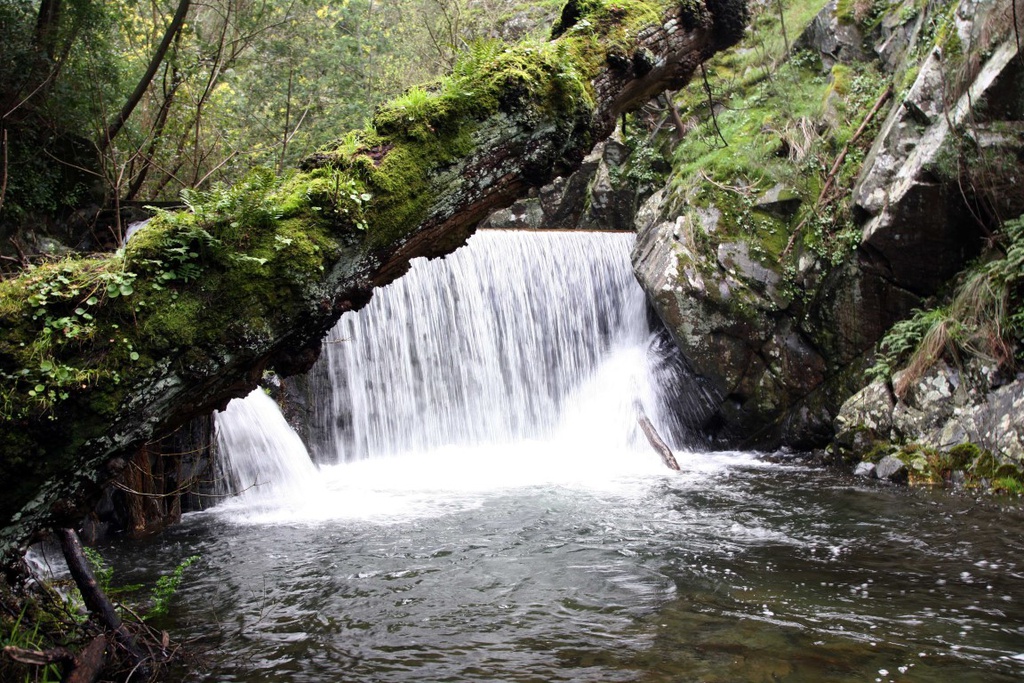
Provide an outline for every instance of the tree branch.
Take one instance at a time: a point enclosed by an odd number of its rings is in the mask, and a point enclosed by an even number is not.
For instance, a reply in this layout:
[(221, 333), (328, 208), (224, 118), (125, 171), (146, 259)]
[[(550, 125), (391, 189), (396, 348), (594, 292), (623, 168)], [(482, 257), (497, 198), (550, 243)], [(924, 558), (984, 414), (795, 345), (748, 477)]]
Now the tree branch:
[(101, 152), (105, 151), (123, 127), (134, 110), (141, 100), (157, 72), (172, 42), (182, 27), (191, 4), (191, 0), (180, 0), (178, 7), (166, 31), (160, 44), (152, 57), (145, 73), (115, 119), (106, 127), (102, 136), (96, 143)]

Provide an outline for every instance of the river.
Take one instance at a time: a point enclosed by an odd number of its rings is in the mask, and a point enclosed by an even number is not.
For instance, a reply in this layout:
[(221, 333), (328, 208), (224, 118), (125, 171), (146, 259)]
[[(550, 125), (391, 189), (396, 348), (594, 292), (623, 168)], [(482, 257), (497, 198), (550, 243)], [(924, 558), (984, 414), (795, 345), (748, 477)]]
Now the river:
[[(259, 390), (218, 417), (218, 440), (226, 458), (223, 478), (237, 492), (153, 539), (120, 542), (104, 550), (119, 582), (150, 583), (190, 555), (199, 556), (158, 626), (193, 642), (202, 670), (179, 672), (181, 679), (209, 681), (579, 681), (606, 682), (1017, 681), (1024, 677), (1024, 511), (1016, 501), (939, 490), (887, 488), (782, 456), (704, 450), (692, 426), (705, 401), (668, 353), (628, 268), (629, 235), (491, 233), (474, 235), (468, 247), (442, 261), (418, 263), (410, 274), (378, 294), (365, 311), (342, 317), (308, 383), (314, 399), (305, 442), (290, 430), (271, 399)], [(642, 411), (672, 444), (682, 470), (667, 470), (635, 424)]]

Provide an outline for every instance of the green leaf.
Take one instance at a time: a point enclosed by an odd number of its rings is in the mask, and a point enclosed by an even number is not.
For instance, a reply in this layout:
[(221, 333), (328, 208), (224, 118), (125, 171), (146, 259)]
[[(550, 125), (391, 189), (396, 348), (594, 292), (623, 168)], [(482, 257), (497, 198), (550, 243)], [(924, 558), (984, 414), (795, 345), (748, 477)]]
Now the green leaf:
[(138, 352), (132, 351), (130, 354), (130, 358), (133, 362), (139, 360), (140, 356)]
[(94, 305), (98, 302), (98, 298), (95, 296), (90, 296), (86, 301), (85, 303), (90, 306)]
[(132, 294), (134, 290), (131, 284), (125, 283), (120, 285), (120, 294), (123, 296), (128, 296)]
[(51, 361), (47, 360), (43, 360), (40, 364), (40, 370), (44, 372), (49, 372), (53, 369), (53, 365)]

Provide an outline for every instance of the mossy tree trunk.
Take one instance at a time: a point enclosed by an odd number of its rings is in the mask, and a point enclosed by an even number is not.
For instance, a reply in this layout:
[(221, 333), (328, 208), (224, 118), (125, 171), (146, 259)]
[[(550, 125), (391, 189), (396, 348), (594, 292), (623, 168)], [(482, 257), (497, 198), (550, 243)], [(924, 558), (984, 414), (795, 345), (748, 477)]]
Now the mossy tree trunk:
[(306, 371), (317, 357), (321, 340), (342, 313), (364, 306), (375, 288), (404, 274), (412, 257), (445, 255), (464, 243), (481, 219), (533, 188), (576, 168), (593, 145), (611, 132), (617, 117), (667, 89), (681, 87), (705, 58), (739, 40), (746, 22), (745, 0), (622, 1), (570, 0), (550, 42), (481, 48), (457, 65), (453, 74), (377, 109), (370, 127), (347, 135), (335, 148), (307, 160), (301, 170), (281, 176), (258, 170), (233, 188), (186, 195), (189, 211), (157, 216), (119, 255), (71, 260), (42, 267), (0, 284), (0, 411), (0, 473), (8, 486), (0, 506), (3, 550), (13, 552), (39, 529), (71, 525), (140, 446), (252, 389), (266, 368), (285, 375)]

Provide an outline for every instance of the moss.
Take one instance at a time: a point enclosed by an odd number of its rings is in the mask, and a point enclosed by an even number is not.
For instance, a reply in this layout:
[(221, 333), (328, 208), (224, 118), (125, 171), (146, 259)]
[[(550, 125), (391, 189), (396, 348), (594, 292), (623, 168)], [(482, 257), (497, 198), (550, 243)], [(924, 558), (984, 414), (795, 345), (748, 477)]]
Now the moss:
[(1020, 496), (1024, 494), (1024, 481), (1018, 478), (1010, 477), (1001, 477), (994, 480), (991, 485), (992, 491), (996, 493), (1002, 493)]
[(885, 14), (890, 8), (890, 0), (838, 0), (836, 8), (836, 16), (840, 23), (858, 27), (866, 35), (879, 26)]
[(870, 450), (862, 455), (861, 460), (866, 462), (877, 463), (887, 456), (893, 453), (895, 448), (892, 444), (886, 441), (881, 441), (873, 444)]
[(982, 452), (980, 448), (975, 444), (968, 442), (958, 445), (950, 449), (947, 454), (949, 465), (953, 470), (965, 470), (981, 456)]

